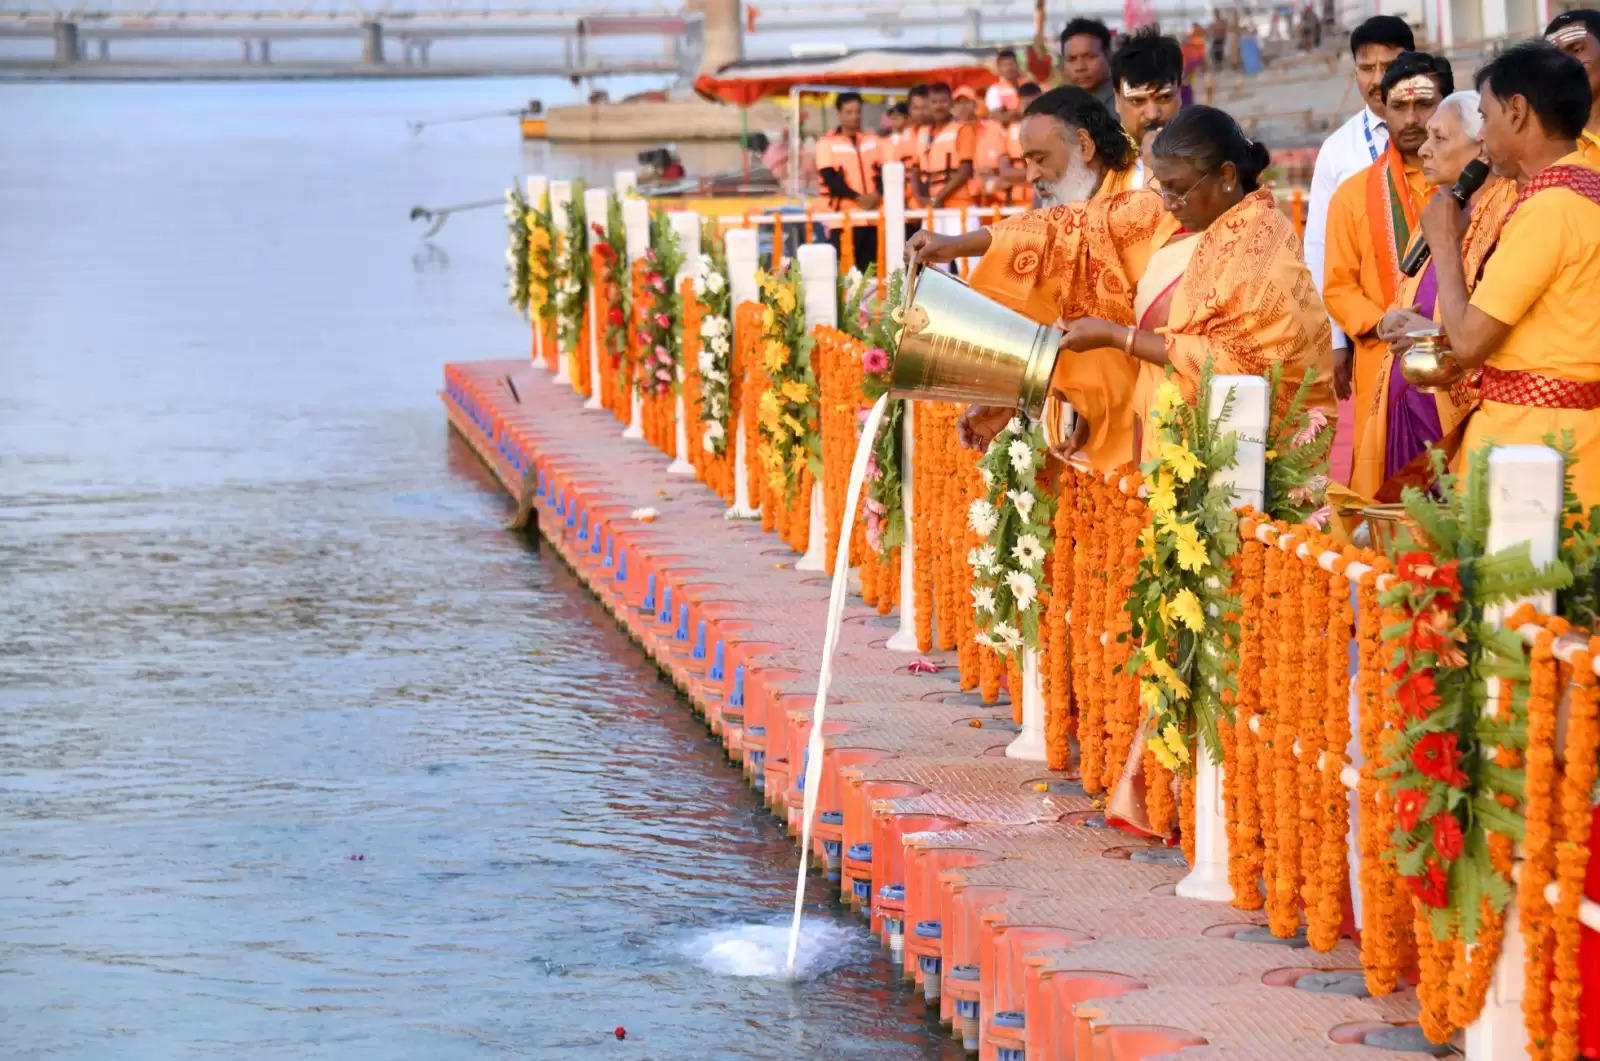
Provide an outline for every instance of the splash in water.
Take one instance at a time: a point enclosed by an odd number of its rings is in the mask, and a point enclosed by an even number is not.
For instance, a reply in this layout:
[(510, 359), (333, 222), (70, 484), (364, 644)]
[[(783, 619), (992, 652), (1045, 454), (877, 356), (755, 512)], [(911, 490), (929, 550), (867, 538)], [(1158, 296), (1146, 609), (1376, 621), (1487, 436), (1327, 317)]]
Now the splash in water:
[(790, 934), (788, 925), (741, 924), (699, 934), (682, 943), (680, 950), (697, 964), (715, 974), (736, 977), (805, 979), (826, 973), (847, 963), (859, 944), (858, 933), (848, 926), (814, 920), (801, 935), (793, 971), (788, 968), (787, 951)]

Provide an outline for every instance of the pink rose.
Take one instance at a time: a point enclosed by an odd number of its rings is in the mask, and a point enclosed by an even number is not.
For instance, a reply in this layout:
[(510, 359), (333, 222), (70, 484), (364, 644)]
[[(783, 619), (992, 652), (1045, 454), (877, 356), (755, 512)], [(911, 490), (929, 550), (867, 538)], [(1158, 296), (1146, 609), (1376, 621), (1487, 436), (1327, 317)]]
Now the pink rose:
[(665, 293), (667, 290), (667, 286), (664, 280), (658, 278), (653, 285), (654, 289), (659, 293)]
[(890, 364), (887, 352), (880, 348), (872, 347), (863, 352), (862, 358), (863, 370), (869, 374), (877, 374), (888, 370)]
[(670, 383), (672, 377), (670, 371), (663, 368), (656, 371), (656, 378), (660, 381)]
[(657, 257), (653, 248), (647, 248), (645, 255), (646, 261), (653, 265), (657, 261)]
[(660, 284), (662, 280), (661, 275), (652, 271), (647, 274), (646, 279), (646, 283), (652, 286)]
[(657, 344), (654, 348), (654, 353), (657, 359), (663, 362), (670, 362), (670, 355), (664, 346)]
[(663, 329), (670, 327), (671, 321), (666, 314), (657, 312), (654, 316), (653, 320), (657, 327)]

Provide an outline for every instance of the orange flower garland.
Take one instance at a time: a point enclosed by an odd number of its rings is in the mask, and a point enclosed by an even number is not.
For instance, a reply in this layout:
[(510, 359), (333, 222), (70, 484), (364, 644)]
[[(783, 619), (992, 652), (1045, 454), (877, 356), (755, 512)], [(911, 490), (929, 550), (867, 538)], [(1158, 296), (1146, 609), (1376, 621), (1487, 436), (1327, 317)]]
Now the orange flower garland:
[[(1307, 931), (1310, 947), (1326, 953), (1336, 946), (1344, 920), (1348, 872), (1349, 795), (1341, 775), (1349, 762), (1350, 726), (1350, 684), (1348, 647), (1354, 635), (1355, 614), (1351, 601), (1352, 584), (1343, 575), (1347, 562), (1341, 558), (1327, 579), (1328, 625), (1324, 637), (1324, 755), (1320, 780), (1321, 824), (1322, 833), (1317, 866), (1309, 871), (1319, 877), (1316, 904), (1307, 908)], [(1308, 636), (1317, 636), (1317, 630), (1308, 629)]]
[(1551, 1011), (1552, 1015), (1554, 1056), (1565, 1059), (1577, 1056), (1582, 993), (1578, 956), (1581, 928), (1578, 917), (1591, 850), (1592, 797), (1596, 776), (1597, 755), (1600, 751), (1600, 688), (1593, 670), (1594, 657), (1600, 654), (1600, 638), (1593, 637), (1572, 657), (1573, 686), (1569, 700), (1563, 775), (1560, 788), (1561, 843), (1557, 850), (1556, 877), (1559, 893), (1555, 909), (1555, 940)]
[(1237, 690), (1234, 701), (1235, 719), (1225, 761), (1224, 784), (1229, 830), (1230, 883), (1235, 907), (1247, 910), (1259, 909), (1263, 903), (1259, 885), (1262, 873), (1261, 823), (1257, 773), (1258, 741), (1249, 724), (1258, 714), (1261, 701), (1261, 661), (1265, 640), (1260, 617), (1263, 604), (1265, 549), (1255, 538), (1256, 519), (1247, 515), (1240, 522), (1241, 549), (1237, 556), (1235, 582), (1240, 598), (1240, 638), (1236, 667)]
[[(1549, 1006), (1548, 976), (1552, 949), (1553, 912), (1545, 899), (1545, 888), (1550, 881), (1555, 860), (1554, 821), (1556, 784), (1555, 737), (1559, 695), (1559, 667), (1553, 657), (1554, 634), (1548, 625), (1537, 635), (1530, 656), (1523, 846), (1524, 854), (1517, 898), (1520, 927), (1525, 943), (1525, 988), (1523, 1006), (1531, 1057), (1539, 1061), (1551, 1057), (1554, 1037)], [(1531, 608), (1518, 609), (1511, 623), (1532, 621)]]
[(938, 447), (942, 441), (939, 433), (930, 429), (930, 419), (920, 407), (913, 410), (914, 446), (912, 464), (914, 483), (913, 542), (918, 554), (914, 574), (916, 635), (919, 652), (928, 652), (932, 649), (933, 569), (939, 555), (936, 530), (938, 523), (936, 508), (926, 502), (930, 495), (935, 477), (932, 473), (940, 464)]
[[(1325, 575), (1316, 564), (1314, 542), (1309, 543), (1310, 559), (1302, 558), (1294, 551), (1298, 542), (1304, 540), (1304, 531), (1290, 538), (1291, 575), (1299, 585), (1301, 608), (1300, 624), (1286, 629), (1300, 632), (1295, 690), (1301, 707), (1300, 723), (1296, 730), (1296, 780), (1295, 801), (1298, 808), (1300, 901), (1306, 913), (1308, 934), (1311, 917), (1321, 901), (1321, 877), (1319, 866), (1323, 834), (1324, 804), (1320, 797), (1319, 756), (1324, 755), (1325, 718), (1328, 707), (1322, 646), (1329, 637), (1329, 604)], [(1312, 635), (1308, 644), (1304, 637), (1307, 632)]]
[(1071, 757), (1070, 735), (1073, 727), (1070, 669), (1069, 607), (1074, 593), (1072, 554), (1077, 546), (1077, 476), (1071, 468), (1063, 471), (1059, 483), (1054, 530), (1056, 539), (1050, 562), (1051, 584), (1047, 617), (1048, 643), (1046, 659), (1046, 704), (1045, 737), (1048, 767), (1053, 770), (1067, 770)]

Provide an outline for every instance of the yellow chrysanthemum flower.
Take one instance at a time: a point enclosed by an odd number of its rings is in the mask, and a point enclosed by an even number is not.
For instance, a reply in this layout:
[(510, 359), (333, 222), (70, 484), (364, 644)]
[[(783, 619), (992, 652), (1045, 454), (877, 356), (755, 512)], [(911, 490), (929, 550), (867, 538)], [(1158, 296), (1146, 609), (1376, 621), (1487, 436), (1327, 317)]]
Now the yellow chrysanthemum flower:
[(1149, 662), (1150, 669), (1175, 698), (1181, 700), (1189, 700), (1190, 690), (1188, 685), (1165, 659), (1158, 658)]
[[(1169, 615), (1177, 620), (1190, 630), (1197, 633), (1201, 631), (1205, 624), (1204, 610), (1197, 596), (1189, 588), (1183, 588), (1173, 597), (1167, 610)], [(1163, 605), (1168, 603), (1163, 599)]]
[(805, 432), (805, 426), (796, 418), (792, 414), (786, 413), (782, 417), (782, 421), (792, 432), (795, 436), (802, 436)]
[(1177, 762), (1186, 765), (1191, 761), (1191, 756), (1181, 732), (1175, 723), (1169, 723), (1161, 730), (1161, 737)]
[(1175, 542), (1177, 559), (1181, 569), (1197, 574), (1205, 567), (1207, 560), (1207, 550), (1199, 538), (1197, 529), (1190, 522), (1174, 522), (1170, 530)]
[(1141, 681), (1139, 688), (1139, 701), (1144, 708), (1149, 711), (1158, 711), (1161, 706), (1161, 695), (1159, 687), (1153, 682), (1147, 681)]
[(1146, 747), (1163, 767), (1174, 772), (1178, 769), (1178, 762), (1164, 742), (1158, 737), (1153, 736), (1147, 739)]
[(1201, 460), (1181, 442), (1169, 442), (1161, 444), (1159, 457), (1163, 464), (1169, 469), (1179, 482), (1189, 483), (1202, 468)]
[(773, 309), (769, 306), (765, 306), (762, 312), (762, 325), (763, 331), (771, 332), (775, 326), (775, 315)]
[(794, 311), (796, 302), (793, 290), (786, 285), (777, 289), (775, 298), (779, 311), (787, 315)]
[(1173, 485), (1165, 476), (1158, 474), (1153, 478), (1147, 497), (1147, 503), (1152, 512), (1158, 516), (1169, 515), (1176, 510), (1177, 501)]
[(1183, 396), (1177, 385), (1170, 380), (1165, 380), (1159, 385), (1155, 395), (1152, 410), (1156, 415), (1166, 417), (1184, 404)]
[(812, 397), (810, 390), (803, 382), (796, 380), (787, 380), (782, 384), (781, 395), (785, 400), (798, 404), (808, 404)]
[(1140, 531), (1139, 540), (1139, 545), (1146, 556), (1153, 558), (1157, 555), (1157, 546), (1154, 525), (1148, 525)]
[(770, 429), (777, 425), (781, 412), (781, 407), (776, 395), (770, 391), (766, 391), (761, 394), (759, 402), (759, 414), (761, 423)]

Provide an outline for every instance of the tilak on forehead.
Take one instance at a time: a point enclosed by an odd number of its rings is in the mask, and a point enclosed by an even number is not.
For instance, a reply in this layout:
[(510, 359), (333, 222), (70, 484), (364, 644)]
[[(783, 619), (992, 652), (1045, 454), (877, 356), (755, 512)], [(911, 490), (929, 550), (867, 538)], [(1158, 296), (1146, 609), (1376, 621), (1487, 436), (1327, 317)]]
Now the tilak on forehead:
[(1177, 91), (1178, 82), (1150, 83), (1136, 86), (1123, 78), (1120, 83), (1120, 92), (1124, 98), (1128, 98), (1171, 94)]
[(1438, 86), (1431, 76), (1420, 74), (1400, 80), (1390, 91), (1388, 96), (1389, 102), (1406, 102), (1427, 103), (1439, 99)]
[(1550, 33), (1545, 37), (1548, 42), (1559, 47), (1563, 47), (1581, 40), (1588, 32), (1587, 27), (1581, 23), (1570, 23)]

